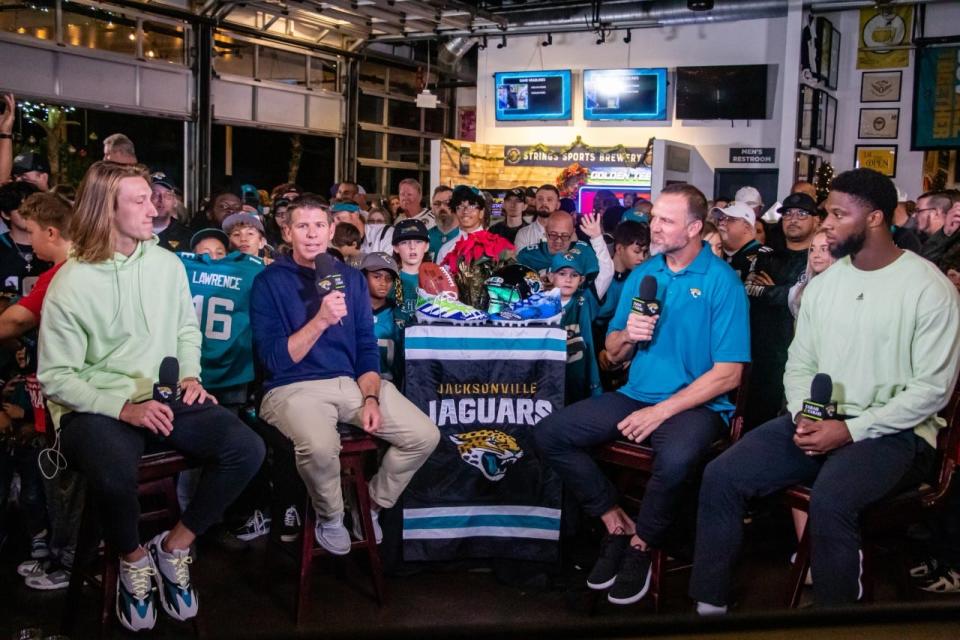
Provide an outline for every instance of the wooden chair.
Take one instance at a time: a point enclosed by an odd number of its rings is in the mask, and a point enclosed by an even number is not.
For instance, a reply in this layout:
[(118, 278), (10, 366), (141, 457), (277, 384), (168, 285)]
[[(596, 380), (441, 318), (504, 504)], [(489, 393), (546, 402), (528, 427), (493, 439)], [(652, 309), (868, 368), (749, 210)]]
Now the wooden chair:
[[(947, 496), (952, 487), (960, 459), (960, 389), (956, 388), (947, 406), (940, 414), (947, 422), (947, 426), (938, 432), (937, 446), (938, 473), (935, 481), (884, 499), (868, 508), (861, 516), (861, 542), (863, 550), (863, 567), (862, 572), (863, 600), (869, 602), (873, 597), (874, 570), (880, 550), (878, 542), (898, 538), (902, 543), (906, 527), (924, 519), (944, 505)], [(788, 607), (795, 608), (799, 605), (804, 585), (804, 580), (810, 565), (810, 536), (808, 523), (800, 539), (795, 560), (790, 573), (790, 587), (786, 601)], [(788, 506), (809, 513), (811, 494), (809, 487), (798, 485), (785, 490), (784, 500)], [(908, 585), (906, 561), (901, 557), (902, 568), (900, 584), (904, 596), (909, 597), (912, 590)]]
[[(643, 497), (630, 493), (629, 487), (638, 476), (645, 482), (652, 474), (655, 455), (651, 447), (626, 440), (618, 440), (602, 446), (594, 451), (594, 459), (627, 471), (620, 474), (616, 483), (618, 489), (626, 501), (634, 506), (638, 507)], [(740, 385), (729, 394), (735, 407), (734, 415), (731, 419), (729, 436), (723, 438), (714, 443), (710, 455), (711, 459), (724, 451), (741, 437), (744, 427), (744, 418), (747, 398), (750, 369), (749, 365), (745, 365), (741, 377)], [(651, 584), (648, 592), (656, 612), (660, 609), (661, 590), (663, 579), (667, 573), (689, 568), (689, 564), (666, 568), (666, 555), (662, 549), (651, 549)]]
[[(376, 458), (378, 444), (377, 440), (351, 425), (341, 424), (338, 428), (341, 438), (340, 466), (343, 480), (356, 491), (364, 539), (352, 542), (351, 550), (366, 550), (369, 560), (372, 584), (377, 602), (381, 607), (385, 602), (385, 583), (382, 563), (375, 538), (371, 513), (372, 504), (368, 489), (368, 480), (365, 469), (368, 460)], [(307, 610), (310, 593), (313, 561), (316, 557), (330, 555), (316, 544), (314, 530), (317, 518), (308, 494), (302, 504), (303, 517), (297, 557), (299, 568), (295, 612), (296, 625), (300, 625)], [(274, 427), (261, 420), (258, 429), (274, 452), (274, 464), (294, 465), (293, 444)], [(271, 533), (271, 540), (293, 556), (290, 548), (280, 542), (275, 535)], [(273, 513), (273, 522), (282, 522), (282, 513)]]
[[(115, 614), (115, 602), (119, 565), (118, 554), (109, 544), (105, 544), (101, 553), (97, 553), (100, 526), (96, 507), (88, 491), (82, 515), (75, 558), (67, 594), (67, 600), (62, 619), (63, 634), (70, 634), (75, 624), (80, 595), (85, 582), (100, 587), (101, 597), (100, 635), (108, 635), (112, 628), (111, 622)], [(196, 466), (179, 453), (172, 450), (143, 455), (138, 470), (138, 492), (141, 497), (159, 498), (158, 504), (140, 512), (140, 522), (165, 522), (170, 527), (179, 520), (180, 512), (176, 488), (176, 478), (179, 473)], [(201, 635), (200, 621), (198, 616), (192, 620), (195, 634)]]

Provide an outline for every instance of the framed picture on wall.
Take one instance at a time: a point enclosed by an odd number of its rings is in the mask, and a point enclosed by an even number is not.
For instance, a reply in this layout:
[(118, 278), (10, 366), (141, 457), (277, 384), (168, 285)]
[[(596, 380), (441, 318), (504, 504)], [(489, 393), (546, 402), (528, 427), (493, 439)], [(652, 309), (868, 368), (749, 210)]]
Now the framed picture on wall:
[(814, 94), (814, 126), (813, 147), (820, 149), (825, 149), (827, 142), (827, 117), (828, 105), (830, 96), (825, 91), (817, 89)]
[(878, 102), (899, 102), (901, 96), (902, 70), (890, 71), (862, 72), (861, 83), (860, 101), (865, 103)]
[(841, 34), (836, 28), (832, 28), (832, 34), (830, 42), (831, 49), (830, 58), (830, 63), (827, 81), (827, 85), (831, 90), (836, 90), (838, 86)]
[(827, 107), (824, 127), (825, 127), (824, 143), (821, 148), (828, 153), (832, 153), (834, 148), (835, 130), (838, 101), (833, 97), (827, 94)]
[(855, 145), (855, 159), (854, 164), (855, 168), (868, 168), (873, 169), (888, 177), (892, 178), (896, 177), (897, 145)]
[(808, 181), (808, 154), (797, 152), (795, 155), (795, 173), (794, 180), (795, 182)]
[(829, 76), (832, 65), (832, 41), (834, 33), (833, 27), (829, 20), (821, 16), (817, 17), (817, 56), (819, 60), (817, 67), (818, 71), (818, 80), (829, 86)]
[(859, 122), (859, 138), (872, 139), (897, 139), (900, 108), (861, 108)]
[(807, 85), (801, 85), (799, 94), (798, 121), (798, 147), (801, 149), (809, 149), (812, 145), (814, 118), (814, 89)]

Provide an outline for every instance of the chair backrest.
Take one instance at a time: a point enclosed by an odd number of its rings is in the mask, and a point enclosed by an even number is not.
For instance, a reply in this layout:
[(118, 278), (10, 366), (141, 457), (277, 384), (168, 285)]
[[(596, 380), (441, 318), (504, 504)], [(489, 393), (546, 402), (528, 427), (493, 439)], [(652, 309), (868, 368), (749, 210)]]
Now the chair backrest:
[(948, 423), (938, 434), (937, 446), (940, 463), (938, 482), (939, 494), (945, 494), (949, 488), (960, 462), (960, 384), (954, 390), (948, 403), (940, 414)]
[(744, 417), (746, 414), (746, 410), (749, 392), (749, 383), (751, 368), (750, 363), (744, 363), (740, 382), (739, 386), (728, 393), (731, 401), (735, 407), (734, 413), (731, 419), (730, 430), (730, 442), (737, 442), (743, 434), (744, 426)]

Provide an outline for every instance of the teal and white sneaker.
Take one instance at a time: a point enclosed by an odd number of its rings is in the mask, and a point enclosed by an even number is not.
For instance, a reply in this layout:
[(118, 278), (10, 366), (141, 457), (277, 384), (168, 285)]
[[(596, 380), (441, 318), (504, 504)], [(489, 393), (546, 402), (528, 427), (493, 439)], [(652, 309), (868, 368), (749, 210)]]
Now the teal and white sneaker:
[(416, 312), (417, 320), (426, 324), (439, 323), (445, 323), (463, 325), (476, 325), (481, 324), (487, 320), (487, 313), (460, 302), (452, 292), (444, 291), (435, 296), (430, 294), (423, 290), (418, 288), (418, 295)]
[(169, 553), (163, 550), (162, 544), (169, 532), (163, 532), (152, 539), (147, 546), (149, 552), (159, 576), (158, 583), (161, 603), (166, 613), (176, 620), (183, 621), (193, 618), (197, 614), (198, 606), (197, 595), (191, 583), (189, 566), (193, 561), (188, 549), (173, 551)]
[(157, 574), (149, 553), (136, 562), (132, 563), (119, 559), (119, 577), (117, 584), (116, 613), (119, 621), (124, 628), (134, 632), (153, 629), (156, 621), (156, 587), (153, 579)]
[(501, 312), (490, 317), (491, 322), (498, 325), (517, 326), (523, 326), (531, 324), (554, 324), (559, 323), (563, 312), (559, 288), (545, 293), (536, 293), (505, 308)]

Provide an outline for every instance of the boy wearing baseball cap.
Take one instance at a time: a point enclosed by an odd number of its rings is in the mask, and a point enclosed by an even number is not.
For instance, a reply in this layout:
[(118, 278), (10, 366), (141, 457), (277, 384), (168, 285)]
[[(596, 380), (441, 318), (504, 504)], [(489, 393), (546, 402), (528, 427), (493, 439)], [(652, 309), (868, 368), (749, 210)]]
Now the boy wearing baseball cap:
[(396, 289), (396, 297), (401, 317), (406, 322), (411, 322), (415, 316), (417, 301), (417, 289), (419, 285), (419, 270), (429, 248), (429, 234), (426, 226), (420, 219), (408, 218), (397, 222), (394, 227), (393, 240), (394, 251), (399, 257), (400, 264), (399, 285)]
[(505, 218), (500, 222), (490, 227), (489, 231), (503, 237), (513, 243), (515, 243), (517, 232), (527, 224), (523, 221), (523, 216), (526, 207), (525, 198), (526, 193), (524, 189), (520, 188), (515, 188), (506, 192), (503, 199), (502, 210)]
[(582, 290), (588, 270), (582, 254), (567, 251), (554, 255), (550, 264), (549, 277), (554, 287), (560, 291), (560, 298), (563, 309), (561, 325), (567, 332), (567, 361), (565, 377), (565, 403), (568, 405), (591, 396), (596, 396), (602, 393), (592, 333), (592, 326), (597, 310), (597, 303), (593, 294)]
[(373, 313), (374, 329), (380, 354), (380, 369), (382, 378), (393, 382), (395, 386), (402, 389), (402, 365), (404, 320), (399, 317), (397, 305), (390, 297), (400, 272), (393, 257), (384, 252), (374, 252), (366, 255), (359, 266), (366, 278)]
[(258, 215), (245, 211), (230, 214), (224, 221), (222, 227), (230, 241), (230, 250), (235, 250), (248, 255), (262, 258), (265, 265), (273, 261), (265, 255), (266, 241), (266, 236), (262, 221)]

